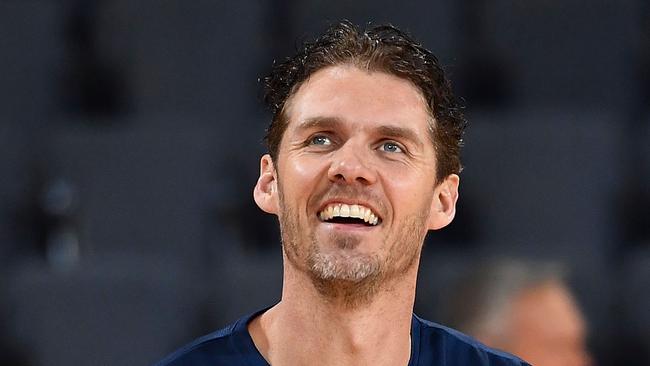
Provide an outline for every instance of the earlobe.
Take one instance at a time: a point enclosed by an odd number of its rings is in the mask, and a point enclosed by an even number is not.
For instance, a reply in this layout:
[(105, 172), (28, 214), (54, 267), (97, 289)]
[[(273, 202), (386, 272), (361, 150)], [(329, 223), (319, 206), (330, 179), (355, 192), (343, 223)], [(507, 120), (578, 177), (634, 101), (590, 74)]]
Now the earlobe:
[(260, 160), (260, 175), (253, 191), (254, 199), (259, 208), (268, 213), (274, 214), (278, 214), (278, 197), (277, 180), (276, 171), (271, 156), (265, 153)]
[(428, 230), (438, 230), (448, 225), (454, 218), (456, 210), (456, 203), (458, 199), (459, 176), (455, 174), (451, 174), (445, 178), (445, 180), (438, 185), (434, 191), (428, 223)]

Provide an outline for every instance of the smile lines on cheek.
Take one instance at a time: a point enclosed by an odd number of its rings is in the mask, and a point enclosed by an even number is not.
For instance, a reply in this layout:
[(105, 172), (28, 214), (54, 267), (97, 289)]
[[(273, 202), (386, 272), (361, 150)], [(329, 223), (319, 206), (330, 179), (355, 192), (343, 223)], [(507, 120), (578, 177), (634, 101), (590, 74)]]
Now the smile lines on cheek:
[[(319, 212), (319, 218), (323, 221), (330, 221), (335, 220), (338, 218), (349, 218), (363, 220), (367, 225), (374, 226), (378, 225), (380, 221), (379, 217), (368, 208), (364, 206), (355, 204), (351, 205), (338, 203), (326, 206), (323, 210)], [(354, 221), (345, 220), (345, 222), (354, 223)]]

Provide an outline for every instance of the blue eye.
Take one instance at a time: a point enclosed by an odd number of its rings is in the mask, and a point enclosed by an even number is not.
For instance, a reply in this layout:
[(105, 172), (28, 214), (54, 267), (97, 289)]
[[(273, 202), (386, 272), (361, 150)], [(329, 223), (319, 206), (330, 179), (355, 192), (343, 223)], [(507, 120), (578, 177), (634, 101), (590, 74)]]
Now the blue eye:
[(394, 142), (386, 142), (381, 145), (381, 150), (382, 150), (386, 152), (396, 153), (403, 152), (402, 148), (397, 144)]
[(322, 145), (324, 146), (331, 145), (331, 141), (328, 137), (321, 135), (317, 135), (312, 138), (310, 143), (313, 145)]

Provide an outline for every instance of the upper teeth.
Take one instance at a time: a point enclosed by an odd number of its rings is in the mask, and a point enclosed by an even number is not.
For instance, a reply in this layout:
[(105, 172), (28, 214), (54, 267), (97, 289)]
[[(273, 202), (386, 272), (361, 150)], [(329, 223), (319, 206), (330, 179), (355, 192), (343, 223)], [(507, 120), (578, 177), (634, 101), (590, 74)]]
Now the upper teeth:
[(378, 225), (379, 218), (368, 208), (361, 205), (350, 205), (338, 203), (336, 204), (330, 204), (323, 209), (319, 214), (320, 219), (324, 221), (329, 220), (335, 217), (349, 217), (361, 219), (372, 225)]

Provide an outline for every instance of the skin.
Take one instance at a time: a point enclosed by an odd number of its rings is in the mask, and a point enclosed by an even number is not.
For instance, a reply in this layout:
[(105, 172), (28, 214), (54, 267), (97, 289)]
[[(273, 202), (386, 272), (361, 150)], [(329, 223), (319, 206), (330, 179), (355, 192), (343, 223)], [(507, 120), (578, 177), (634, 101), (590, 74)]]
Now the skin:
[[(316, 71), (287, 102), (288, 127), (283, 136), (276, 163), (267, 154), (261, 158), (259, 179), (254, 190), (255, 201), (262, 210), (278, 216), (282, 230), (284, 265), (282, 301), (249, 324), (249, 331), (260, 353), (271, 365), (406, 365), (410, 357), (410, 328), (419, 258), (426, 231), (444, 227), (454, 218), (459, 179), (454, 173), (438, 183), (435, 177), (436, 158), (429, 131), (430, 116), (420, 91), (408, 81), (382, 72), (369, 72), (350, 65), (338, 65)], [(317, 213), (328, 203), (362, 203), (379, 215), (381, 222), (376, 226), (334, 224), (321, 221)]]
[(592, 364), (586, 345), (586, 328), (584, 320), (575, 302), (566, 287), (560, 283), (554, 281), (550, 281), (542, 285), (525, 290), (513, 301), (506, 332), (507, 337), (504, 342), (494, 345), (518, 356), (537, 366), (588, 366)]

